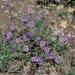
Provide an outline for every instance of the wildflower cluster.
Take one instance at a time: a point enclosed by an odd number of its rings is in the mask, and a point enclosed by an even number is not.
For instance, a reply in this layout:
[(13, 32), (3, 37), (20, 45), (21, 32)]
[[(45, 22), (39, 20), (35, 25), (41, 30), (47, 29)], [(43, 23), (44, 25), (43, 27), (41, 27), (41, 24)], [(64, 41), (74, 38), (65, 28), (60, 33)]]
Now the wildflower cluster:
[[(5, 36), (3, 40), (4, 40), (3, 43), (4, 49), (3, 47), (1, 48), (5, 50), (6, 49), (7, 49), (6, 52), (7, 50), (6, 54), (5, 54), (6, 56), (8, 51), (9, 55), (8, 58), (9, 56), (10, 60), (12, 59), (19, 58), (20, 56), (20, 60), (22, 56), (23, 59), (24, 57), (25, 63), (32, 62), (37, 65), (38, 63), (38, 65), (42, 65), (46, 62), (48, 61), (53, 63), (54, 64), (61, 64), (61, 60), (59, 54), (58, 55), (58, 50), (61, 51), (62, 51), (63, 47), (61, 45), (63, 44), (57, 44), (57, 39), (53, 38), (53, 35), (50, 35), (50, 32), (48, 28), (45, 24), (44, 19), (45, 19), (44, 16), (43, 16), (40, 14), (36, 15), (35, 18), (32, 18), (32, 16), (34, 13), (33, 9), (31, 8), (29, 8), (28, 11), (28, 13), (24, 15), (20, 16), (19, 20), (20, 24), (18, 28), (15, 24), (16, 23), (11, 23)], [(65, 41), (66, 42), (68, 42), (67, 38)], [(7, 57), (3, 57), (4, 60)], [(1, 61), (3, 59), (1, 58), (0, 58)], [(14, 54), (19, 54), (17, 55)], [(60, 50), (59, 48), (60, 46)]]

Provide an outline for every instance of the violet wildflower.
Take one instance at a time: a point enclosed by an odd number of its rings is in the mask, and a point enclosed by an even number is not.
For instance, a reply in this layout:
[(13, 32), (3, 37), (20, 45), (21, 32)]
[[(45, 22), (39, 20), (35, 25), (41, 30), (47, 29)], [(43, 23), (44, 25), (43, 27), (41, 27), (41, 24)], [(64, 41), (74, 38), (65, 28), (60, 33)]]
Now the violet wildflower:
[(23, 37), (24, 41), (29, 41), (32, 37), (34, 34), (31, 32), (26, 33)]
[(22, 23), (27, 24), (29, 21), (29, 16), (27, 15), (25, 15), (21, 17), (21, 22), (24, 22)]
[(48, 55), (47, 59), (54, 59), (55, 55), (56, 54), (52, 51), (51, 51), (47, 53), (47, 57)]
[(64, 40), (65, 43), (68, 44), (70, 43), (72, 38), (68, 36), (69, 37), (65, 37)]
[(6, 39), (9, 40), (12, 38), (13, 34), (11, 31), (8, 31), (6, 35)]
[(43, 47), (43, 50), (47, 53), (52, 49), (49, 47)]
[(24, 52), (28, 52), (29, 50), (29, 46), (28, 45), (24, 45), (23, 50)]
[(24, 34), (23, 38), (25, 42), (30, 40), (30, 38), (25, 35)]
[(37, 56), (33, 56), (31, 59), (31, 61), (33, 61), (35, 63), (40, 65), (43, 64), (43, 59), (40, 57), (36, 55)]
[(70, 44), (72, 39), (72, 37), (68, 36), (62, 36), (60, 39), (60, 41), (61, 43)]
[(55, 58), (55, 62), (56, 64), (60, 64), (60, 59), (57, 55)]
[(57, 64), (61, 63), (60, 62), (60, 60), (57, 54), (52, 51), (51, 51), (46, 55), (48, 56), (47, 59), (54, 60), (53, 62), (55, 62)]
[(31, 38), (34, 34), (34, 32), (28, 32), (27, 35), (29, 35)]

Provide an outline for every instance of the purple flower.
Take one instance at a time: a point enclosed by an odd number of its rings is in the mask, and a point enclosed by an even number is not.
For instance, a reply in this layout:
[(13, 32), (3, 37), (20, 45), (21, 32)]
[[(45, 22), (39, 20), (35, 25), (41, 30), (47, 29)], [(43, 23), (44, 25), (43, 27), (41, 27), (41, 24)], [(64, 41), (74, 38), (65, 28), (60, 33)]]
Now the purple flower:
[(23, 38), (25, 42), (30, 40), (34, 34), (31, 32), (26, 33), (23, 37)]
[(6, 35), (6, 39), (9, 40), (12, 38), (13, 34), (11, 31), (8, 31)]
[(27, 15), (25, 15), (21, 17), (21, 22), (25, 23), (26, 25), (29, 21), (29, 16)]
[(55, 55), (56, 54), (52, 51), (51, 50), (48, 54), (47, 52), (47, 59), (54, 59)]
[(56, 64), (59, 64), (60, 62), (60, 60), (57, 54), (52, 51), (51, 50), (48, 54), (47, 52), (47, 58), (45, 59), (51, 59), (49, 60), (53, 59)]
[(25, 35), (32, 37), (35, 33), (33, 32), (29, 32)]
[(33, 56), (31, 59), (31, 61), (32, 61), (37, 64), (43, 64), (43, 59), (40, 57), (36, 55), (37, 56)]
[(43, 47), (45, 47), (46, 43), (45, 41), (40, 41), (40, 45), (41, 49)]
[(70, 44), (72, 39), (72, 37), (68, 36), (63, 36), (59, 39), (61, 43)]
[(30, 21), (28, 25), (30, 28), (36, 27), (35, 26), (35, 22), (34, 21)]
[(56, 64), (60, 64), (60, 60), (58, 56), (55, 57), (55, 62)]
[(25, 42), (30, 40), (30, 38), (28, 36), (24, 35), (23, 38)]
[(29, 50), (29, 46), (28, 45), (24, 45), (23, 50), (24, 52), (28, 52)]
[(52, 49), (49, 47), (43, 47), (43, 50), (47, 53)]
[(68, 44), (69, 43), (70, 43), (72, 38), (68, 36), (69, 37), (65, 37), (64, 39), (64, 43)]

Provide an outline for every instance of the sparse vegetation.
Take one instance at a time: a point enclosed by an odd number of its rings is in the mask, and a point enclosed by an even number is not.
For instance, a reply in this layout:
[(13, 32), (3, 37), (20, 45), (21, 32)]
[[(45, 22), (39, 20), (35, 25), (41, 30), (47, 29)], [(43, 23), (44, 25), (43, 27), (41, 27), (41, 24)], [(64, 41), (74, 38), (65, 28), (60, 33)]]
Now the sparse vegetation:
[[(52, 74), (54, 71), (54, 75), (74, 75), (75, 73), (74, 74), (70, 68), (74, 67), (74, 63), (72, 66), (71, 57), (71, 52), (73, 40), (75, 37), (73, 33), (74, 32), (66, 32), (69, 23), (70, 25), (72, 22), (72, 20), (74, 25), (74, 11), (73, 6), (74, 8), (75, 1), (71, 0), (65, 2), (64, 0), (56, 0), (53, 1), (49, 0), (48, 6), (47, 6), (43, 5), (45, 4), (44, 2), (40, 3), (36, 3), (39, 4), (36, 6), (32, 4), (33, 5), (28, 6), (25, 13), (21, 12), (17, 12), (19, 8), (15, 10), (13, 8), (17, 7), (15, 6), (17, 5), (10, 5), (14, 2), (9, 0), (7, 1), (3, 1), (4, 3), (3, 10), (7, 10), (9, 15), (9, 20), (5, 31), (4, 32), (4, 28), (1, 27), (3, 23), (1, 23), (0, 28), (0, 73), (2, 74), (4, 73), (8, 75), (36, 75), (36, 72), (41, 68), (41, 72), (44, 71), (42, 72), (49, 75), (53, 75)], [(65, 25), (67, 24), (68, 25), (64, 27), (60, 25), (61, 20), (62, 21), (67, 21)], [(68, 15), (72, 16), (72, 18), (71, 22), (68, 23)], [(69, 8), (73, 10), (70, 12), (66, 9), (70, 9)], [(50, 10), (45, 8), (46, 7), (50, 8)], [(65, 8), (65, 3), (68, 6), (66, 7)], [(55, 34), (54, 35), (54, 30), (57, 33)], [(59, 7), (61, 5), (64, 7)], [(16, 13), (17, 17), (14, 15)], [(51, 5), (52, 3), (53, 5), (52, 7)], [(70, 67), (67, 66), (68, 64)], [(15, 1), (14, 1), (15, 3), (17, 2)], [(40, 5), (41, 3), (42, 5), (42, 6)], [(50, 4), (51, 7), (49, 7)], [(50, 16), (50, 20), (49, 17), (49, 15)], [(53, 12), (55, 11), (56, 13)], [(74, 27), (73, 25), (72, 28)], [(38, 75), (39, 75), (39, 73), (37, 74)], [(45, 74), (40, 74), (43, 75)], [(39, 2), (41, 2), (40, 0)], [(69, 67), (67, 68), (65, 67)], [(66, 69), (70, 69), (68, 70)], [(51, 14), (51, 17), (50, 15)], [(53, 69), (53, 72), (52, 71)], [(70, 72), (72, 73), (69, 73)]]

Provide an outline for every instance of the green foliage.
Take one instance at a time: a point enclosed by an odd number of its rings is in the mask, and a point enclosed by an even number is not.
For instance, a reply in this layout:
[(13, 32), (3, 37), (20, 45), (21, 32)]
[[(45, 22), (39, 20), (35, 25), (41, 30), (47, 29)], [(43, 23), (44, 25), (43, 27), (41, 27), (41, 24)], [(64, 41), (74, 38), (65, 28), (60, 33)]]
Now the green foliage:
[[(68, 46), (65, 44), (61, 45), (61, 43), (59, 41), (59, 37), (52, 34), (51, 32), (45, 24), (44, 21), (39, 21), (37, 24), (37, 30), (40, 35), (44, 37), (46, 37), (46, 38), (56, 52), (61, 55), (62, 53), (63, 55), (65, 51), (68, 50)], [(65, 13), (64, 12), (64, 14), (65, 14)]]
[(75, 75), (75, 72), (69, 72), (68, 74), (64, 74), (67, 75)]
[(48, 35), (50, 30), (48, 28), (45, 24), (43, 20), (42, 20), (38, 21), (38, 22), (36, 26), (37, 32), (38, 32), (40, 36), (45, 37)]
[(49, 44), (50, 43), (51, 44), (53, 48), (57, 53), (61, 55), (61, 54), (65, 54), (64, 53), (68, 48), (68, 46), (66, 44), (62, 45), (59, 41), (59, 37), (57, 36), (52, 36), (54, 35), (48, 37)]
[(68, 13), (67, 9), (64, 9), (60, 11), (59, 16), (59, 17), (63, 18), (66, 18), (69, 13)]

